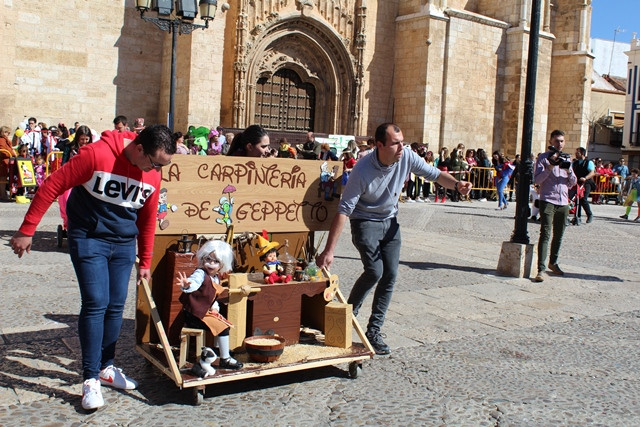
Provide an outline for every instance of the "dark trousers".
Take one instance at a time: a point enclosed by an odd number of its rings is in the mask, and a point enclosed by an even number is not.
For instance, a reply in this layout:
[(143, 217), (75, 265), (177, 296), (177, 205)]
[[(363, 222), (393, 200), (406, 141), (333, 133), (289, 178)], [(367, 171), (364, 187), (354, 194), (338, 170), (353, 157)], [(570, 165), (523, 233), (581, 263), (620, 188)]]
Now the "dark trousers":
[(579, 201), (579, 207), (577, 211), (577, 216), (580, 217), (581, 215), (581, 210), (585, 210), (584, 211), (587, 216), (588, 217), (592, 216), (592, 212), (590, 206), (590, 204), (588, 198), (590, 194), (591, 188), (591, 187), (588, 183), (584, 185), (584, 197), (580, 198)]
[(353, 314), (357, 315), (368, 293), (375, 287), (372, 308), (367, 327), (368, 332), (379, 332), (383, 325), (386, 313), (390, 303), (398, 271), (401, 243), (401, 235), (398, 220), (394, 217), (381, 221), (361, 220), (351, 219), (352, 242), (359, 252), (364, 270), (353, 286), (347, 302), (353, 305)]
[(538, 271), (543, 272), (546, 268), (546, 260), (549, 253), (548, 246), (551, 238), (551, 246), (549, 258), (549, 264), (556, 264), (558, 259), (560, 248), (569, 210), (569, 205), (562, 206), (553, 204), (539, 199), (540, 220), (541, 224), (540, 235), (538, 243)]

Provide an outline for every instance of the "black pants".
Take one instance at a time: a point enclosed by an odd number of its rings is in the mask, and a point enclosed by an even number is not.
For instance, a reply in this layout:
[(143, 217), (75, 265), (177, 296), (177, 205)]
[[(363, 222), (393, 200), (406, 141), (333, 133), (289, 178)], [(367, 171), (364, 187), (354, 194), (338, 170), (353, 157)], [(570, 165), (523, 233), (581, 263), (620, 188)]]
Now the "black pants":
[(581, 210), (585, 210), (584, 211), (588, 218), (592, 216), (592, 212), (590, 207), (589, 200), (588, 200), (591, 189), (591, 185), (587, 183), (585, 183), (584, 188), (584, 197), (580, 198), (579, 201), (579, 206), (577, 216), (580, 217), (581, 215)]

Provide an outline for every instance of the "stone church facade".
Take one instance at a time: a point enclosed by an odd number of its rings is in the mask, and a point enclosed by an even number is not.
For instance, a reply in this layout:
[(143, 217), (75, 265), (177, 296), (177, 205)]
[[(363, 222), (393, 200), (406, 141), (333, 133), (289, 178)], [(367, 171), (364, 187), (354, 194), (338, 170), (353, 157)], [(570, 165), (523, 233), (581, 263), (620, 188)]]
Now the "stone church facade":
[[(371, 135), (379, 123), (392, 120), (402, 127), (407, 142), (427, 142), (432, 150), (462, 142), (468, 147), (516, 153), (519, 149), (522, 132), (531, 0), (231, 0), (223, 7), (219, 0), (219, 9), (208, 29), (178, 36), (175, 130), (186, 130), (188, 125), (222, 126), (239, 128), (258, 123), (270, 129), (361, 135)], [(4, 0), (0, 36), (4, 62), (0, 70), (0, 117), (12, 127), (31, 115), (50, 124), (81, 122), (98, 129), (108, 129), (115, 114), (145, 118), (147, 123), (167, 121), (172, 37), (140, 19), (133, 0), (118, 2), (107, 0), (84, 1)], [(568, 148), (587, 144), (592, 58), (588, 51), (591, 0), (542, 0), (534, 128), (533, 151), (543, 151), (550, 130), (558, 128), (567, 131)]]

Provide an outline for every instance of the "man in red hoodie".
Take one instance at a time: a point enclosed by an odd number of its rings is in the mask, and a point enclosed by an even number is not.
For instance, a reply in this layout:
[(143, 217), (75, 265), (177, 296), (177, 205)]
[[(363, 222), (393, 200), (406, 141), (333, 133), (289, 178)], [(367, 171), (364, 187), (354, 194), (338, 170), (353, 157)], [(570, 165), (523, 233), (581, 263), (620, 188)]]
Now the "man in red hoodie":
[(132, 132), (105, 131), (98, 142), (84, 146), (76, 155), (46, 180), (34, 197), (21, 226), (10, 240), (11, 247), (19, 257), (30, 250), (37, 225), (53, 201), (68, 189), (73, 188), (67, 203), (69, 252), (78, 279), (82, 304), (79, 319), (79, 335), (82, 353), (83, 383), (83, 409), (96, 409), (104, 405), (100, 384), (122, 389), (134, 389), (138, 384), (113, 365), (116, 343), (120, 332), (130, 276), (136, 256), (136, 239), (140, 263), (138, 281), (142, 278), (149, 279), (162, 167), (170, 164), (176, 148), (169, 129), (161, 124), (145, 128), (139, 135)]

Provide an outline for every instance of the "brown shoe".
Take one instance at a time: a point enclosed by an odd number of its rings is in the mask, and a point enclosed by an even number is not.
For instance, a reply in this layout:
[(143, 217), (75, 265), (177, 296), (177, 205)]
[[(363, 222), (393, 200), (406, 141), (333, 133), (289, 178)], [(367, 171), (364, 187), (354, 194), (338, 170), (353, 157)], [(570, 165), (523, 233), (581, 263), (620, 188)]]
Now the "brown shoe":
[(534, 282), (538, 282), (539, 283), (544, 281), (544, 273), (542, 272), (538, 272), (538, 273), (533, 280)]
[(558, 264), (549, 264), (548, 267), (554, 274), (562, 276), (565, 273), (559, 268)]

